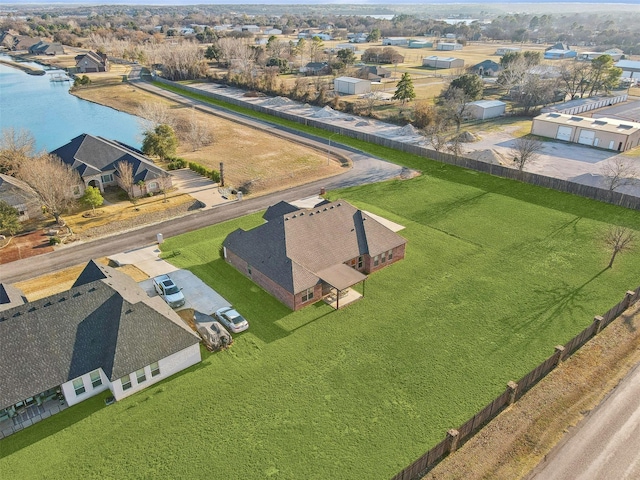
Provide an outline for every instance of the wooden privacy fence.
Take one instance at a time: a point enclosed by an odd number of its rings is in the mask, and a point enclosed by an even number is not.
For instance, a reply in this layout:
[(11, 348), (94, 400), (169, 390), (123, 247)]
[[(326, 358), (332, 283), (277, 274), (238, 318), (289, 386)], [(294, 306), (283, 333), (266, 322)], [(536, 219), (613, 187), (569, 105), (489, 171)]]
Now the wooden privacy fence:
[(517, 382), (509, 382), (505, 391), (475, 415), (457, 429), (449, 430), (444, 440), (423, 455), (392, 478), (391, 480), (413, 480), (421, 478), (424, 474), (449, 454), (453, 452), (463, 443), (470, 438), (487, 423), (498, 415), (505, 407), (514, 403), (539, 381), (609, 324), (627, 309), (640, 299), (640, 286), (632, 291), (627, 291), (623, 299), (602, 316), (596, 316), (591, 324), (566, 344), (556, 346), (554, 354), (549, 357)]
[(403, 142), (372, 133), (364, 132), (346, 125), (339, 126), (328, 123), (320, 119), (311, 118), (265, 106), (255, 104), (248, 101), (223, 94), (200, 89), (196, 87), (179, 84), (156, 76), (153, 80), (196, 94), (288, 120), (301, 124), (311, 126), (331, 132), (431, 159), (440, 162), (515, 180), (596, 200), (632, 209), (640, 210), (640, 197), (634, 196), (597, 187), (546, 176), (529, 172), (520, 172), (519, 170), (434, 150), (417, 144)]

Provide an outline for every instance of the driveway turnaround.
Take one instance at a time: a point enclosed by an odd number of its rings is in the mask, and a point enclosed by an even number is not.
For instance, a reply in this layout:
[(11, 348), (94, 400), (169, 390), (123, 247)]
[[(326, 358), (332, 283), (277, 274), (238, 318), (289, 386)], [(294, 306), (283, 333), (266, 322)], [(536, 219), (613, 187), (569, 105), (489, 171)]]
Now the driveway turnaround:
[[(168, 274), (178, 287), (182, 288), (185, 299), (185, 305), (177, 310), (192, 308), (206, 314), (210, 314), (221, 307), (230, 306), (229, 302), (208, 286), (190, 271), (177, 268), (159, 257), (160, 250), (157, 245), (153, 245), (117, 254), (108, 258), (119, 265), (129, 264), (133, 265), (151, 277)], [(151, 297), (157, 295), (153, 285), (152, 277), (139, 283), (140, 287)]]
[(531, 480), (561, 480), (565, 479), (584, 480), (599, 479), (634, 480), (640, 478), (640, 363), (631, 372), (598, 407), (563, 440), (527, 478)]

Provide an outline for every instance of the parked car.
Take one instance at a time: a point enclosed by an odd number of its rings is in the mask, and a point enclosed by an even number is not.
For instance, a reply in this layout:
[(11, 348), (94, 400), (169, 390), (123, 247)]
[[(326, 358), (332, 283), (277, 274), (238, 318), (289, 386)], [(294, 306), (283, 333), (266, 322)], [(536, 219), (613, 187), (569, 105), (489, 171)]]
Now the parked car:
[(194, 311), (194, 319), (197, 332), (198, 332), (209, 350), (214, 351), (219, 350), (228, 346), (233, 342), (232, 336), (229, 333), (222, 325), (211, 316), (202, 313), (198, 311)]
[(161, 296), (170, 307), (175, 308), (182, 307), (185, 303), (185, 298), (181, 290), (168, 275), (164, 274), (153, 278), (153, 284), (155, 289), (159, 296)]
[(224, 326), (228, 328), (234, 333), (238, 333), (248, 329), (249, 325), (246, 319), (239, 314), (236, 310), (231, 307), (225, 307), (217, 310), (214, 314), (215, 318), (219, 320)]

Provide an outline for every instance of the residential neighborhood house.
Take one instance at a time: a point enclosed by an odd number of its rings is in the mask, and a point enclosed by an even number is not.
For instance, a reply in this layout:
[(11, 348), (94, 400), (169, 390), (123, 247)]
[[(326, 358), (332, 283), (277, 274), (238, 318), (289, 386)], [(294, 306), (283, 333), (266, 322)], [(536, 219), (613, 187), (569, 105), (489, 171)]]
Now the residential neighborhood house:
[(20, 180), (8, 175), (0, 174), (0, 201), (3, 201), (18, 211), (20, 221), (25, 221), (31, 219), (38, 219), (43, 217), (42, 205), (37, 196), (29, 186)]
[(82, 54), (75, 57), (76, 65), (76, 69), (78, 73), (84, 73), (107, 72), (110, 68), (108, 59), (106, 54), (90, 51), (85, 54)]
[(2, 381), (0, 392), (0, 438), (50, 415), (108, 390), (116, 401), (131, 395), (199, 362), (201, 358), (199, 346), (200, 339), (160, 297), (149, 297), (132, 278), (112, 268), (90, 260), (70, 290), (22, 304), (22, 299), (13, 294), (13, 303), (0, 304), (0, 322), (0, 377)]
[(118, 170), (118, 164), (122, 161), (130, 163), (133, 168), (133, 196), (138, 197), (151, 193), (155, 193), (171, 187), (172, 183), (170, 175), (137, 150), (120, 143), (83, 133), (65, 145), (51, 152), (76, 170), (85, 184), (75, 193), (80, 196), (87, 186), (98, 187), (102, 193), (105, 186), (118, 186), (123, 187), (122, 179)]
[(51, 43), (43, 41), (42, 40), (28, 48), (28, 53), (36, 55), (46, 55), (51, 56), (60, 55), (65, 53), (63, 46), (59, 43)]
[(469, 68), (469, 71), (483, 77), (496, 77), (502, 69), (499, 63), (492, 60), (485, 60)]
[(0, 47), (10, 51), (28, 51), (29, 48), (42, 40), (38, 37), (30, 37), (25, 35), (21, 35), (13, 31), (9, 30), (1, 33), (0, 36)]
[(380, 66), (365, 66), (360, 68), (357, 72), (357, 77), (371, 81), (378, 82), (384, 78), (391, 78), (392, 74), (392, 71)]
[(283, 201), (269, 208), (263, 216), (266, 223), (247, 231), (239, 229), (229, 234), (223, 243), (224, 258), (239, 271), (294, 311), (321, 300), (326, 296), (335, 294), (338, 299), (353, 286), (366, 280), (367, 275), (398, 261), (404, 258), (406, 240), (402, 237), (367, 214), (342, 200), (331, 202), (325, 201), (312, 208), (301, 209)]

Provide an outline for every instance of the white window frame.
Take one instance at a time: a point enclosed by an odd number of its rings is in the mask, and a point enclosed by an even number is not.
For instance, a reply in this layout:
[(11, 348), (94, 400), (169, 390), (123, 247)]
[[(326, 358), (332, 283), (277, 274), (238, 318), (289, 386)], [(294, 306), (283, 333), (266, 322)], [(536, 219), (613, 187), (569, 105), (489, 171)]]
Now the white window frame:
[(136, 379), (138, 384), (144, 383), (147, 379), (146, 377), (146, 373), (144, 368), (143, 368), (136, 371)]
[(160, 375), (161, 373), (160, 369), (159, 364), (160, 363), (156, 362), (150, 365), (151, 375), (153, 377)]
[(377, 256), (374, 256), (373, 263), (374, 267), (379, 265), (379, 255), (375, 255)]
[(387, 260), (389, 260), (389, 261), (393, 259), (393, 249), (391, 249), (390, 251), (389, 249), (387, 256)]
[(306, 302), (314, 298), (314, 288), (312, 287), (313, 288), (309, 288), (304, 291), (301, 298), (302, 300), (302, 302)]
[(113, 174), (109, 173), (107, 174), (101, 174), (101, 176), (100, 178), (102, 183), (109, 183), (113, 182)]
[(131, 388), (132, 388), (131, 374), (127, 374), (129, 375), (126, 375), (121, 378), (122, 390), (125, 391)]
[[(94, 389), (99, 387), (103, 384), (100, 372), (99, 370), (95, 370), (95, 371), (90, 372), (90, 380)], [(94, 378), (94, 375), (97, 375), (97, 378)]]
[(75, 393), (76, 397), (77, 396), (84, 394), (86, 391), (82, 377), (80, 377), (73, 380), (72, 383)]

